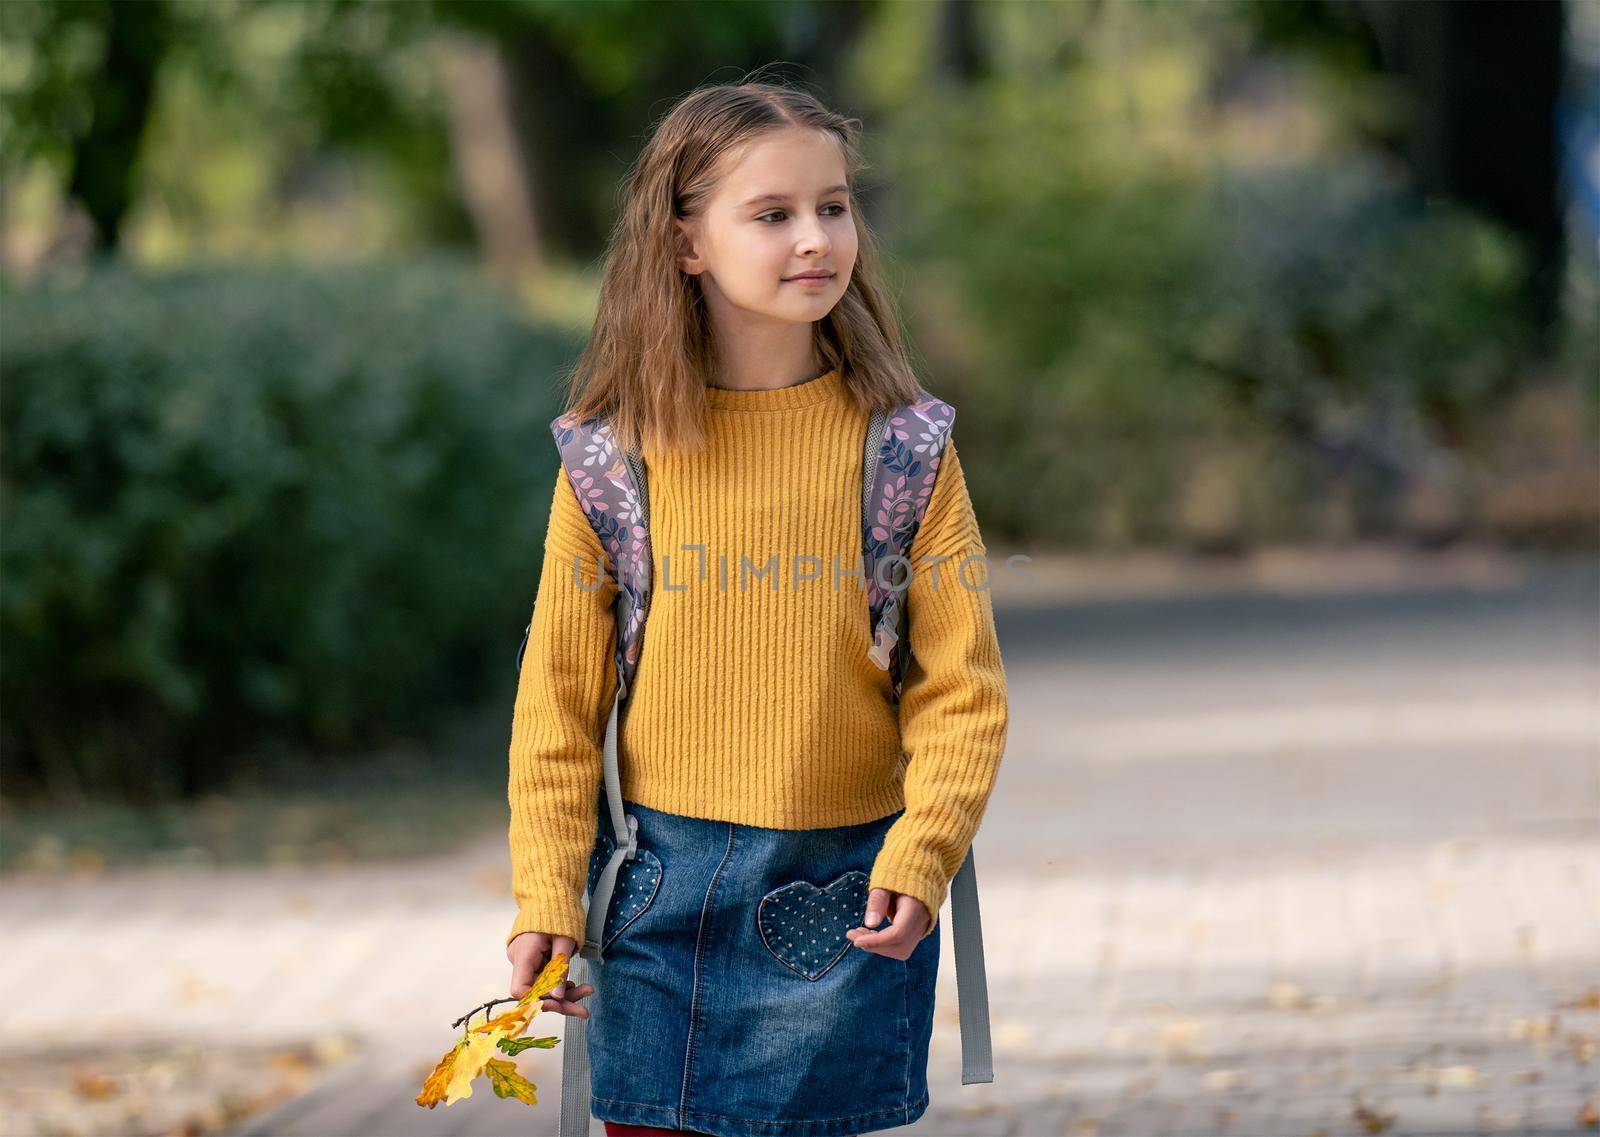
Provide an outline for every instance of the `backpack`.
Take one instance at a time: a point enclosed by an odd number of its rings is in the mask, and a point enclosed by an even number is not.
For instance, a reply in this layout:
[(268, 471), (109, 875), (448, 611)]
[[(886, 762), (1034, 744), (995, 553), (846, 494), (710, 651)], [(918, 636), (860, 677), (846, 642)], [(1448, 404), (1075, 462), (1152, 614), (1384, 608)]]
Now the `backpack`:
[[(603, 415), (581, 420), (563, 414), (550, 422), (563, 466), (585, 513), (606, 554), (606, 567), (618, 584), (615, 600), (617, 693), (610, 710), (604, 745), (604, 784), (616, 846), (587, 900), (585, 938), (577, 956), (601, 964), (600, 940), (621, 863), (635, 855), (637, 821), (624, 811), (617, 760), (618, 719), (636, 670), (651, 599), (651, 560), (648, 483), (639, 451), (619, 448)], [(892, 699), (897, 703), (910, 659), (903, 596), (911, 580), (909, 551), (931, 496), (954, 416), (954, 408), (922, 391), (918, 399), (893, 410), (872, 410), (864, 439), (861, 514), (864, 577), (873, 637), (868, 659), (891, 675)], [(971, 847), (949, 887), (963, 1061), (963, 1084), (993, 1081), (987, 990), (974, 860)], [(561, 1137), (585, 1137), (590, 1126), (586, 1019), (574, 1016), (567, 1018), (563, 1062)], [(516, 653), (518, 674), (532, 628), (531, 619)], [(567, 981), (582, 982), (581, 965), (574, 958)]]

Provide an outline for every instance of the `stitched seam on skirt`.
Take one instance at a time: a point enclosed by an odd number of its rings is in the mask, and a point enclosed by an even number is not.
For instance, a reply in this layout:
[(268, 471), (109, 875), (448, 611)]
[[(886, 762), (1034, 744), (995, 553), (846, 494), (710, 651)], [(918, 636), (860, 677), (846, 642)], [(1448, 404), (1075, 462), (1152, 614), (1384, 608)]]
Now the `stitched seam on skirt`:
[(696, 1021), (698, 1009), (702, 967), (708, 917), (712, 897), (723, 869), (731, 857), (733, 851), (736, 829), (734, 823), (729, 823), (727, 848), (708, 885), (703, 903), (700, 924), (698, 931), (693, 972), (693, 982), (684, 1067), (678, 1111), (679, 1117), (678, 1128), (686, 1128), (687, 1096), (690, 1084), (696, 1049)]
[[(904, 1115), (909, 1113), (911, 1107), (896, 1107), (889, 1109), (854, 1115), (793, 1121), (776, 1121), (719, 1114), (701, 1111), (688, 1111), (688, 1117), (735, 1121), (751, 1124), (781, 1127), (794, 1127), (857, 1121), (891, 1115)], [(592, 1100), (610, 1105), (630, 1106), (644, 1109), (672, 1111), (671, 1107), (593, 1096)]]
[(906, 1116), (910, 1111), (903, 1106), (889, 1109), (854, 1115), (794, 1121), (766, 1121), (759, 1119), (738, 1117), (704, 1112), (690, 1111), (689, 1118), (705, 1118), (743, 1122), (749, 1124), (762, 1124), (780, 1127), (800, 1127), (841, 1122), (852, 1122), (887, 1116)]
[(619, 1105), (670, 1113), (675, 1115), (678, 1111), (676, 1107), (645, 1103), (634, 1102), (621, 1099), (611, 1099), (596, 1095), (590, 1095), (593, 1101), (614, 1105)]
[(903, 1101), (908, 1112), (909, 1107), (912, 1061), (912, 1050), (909, 1017), (909, 989), (910, 985), (909, 968), (909, 960), (902, 960), (901, 978), (902, 982), (902, 1030), (903, 1048), (905, 1055), (905, 1085)]

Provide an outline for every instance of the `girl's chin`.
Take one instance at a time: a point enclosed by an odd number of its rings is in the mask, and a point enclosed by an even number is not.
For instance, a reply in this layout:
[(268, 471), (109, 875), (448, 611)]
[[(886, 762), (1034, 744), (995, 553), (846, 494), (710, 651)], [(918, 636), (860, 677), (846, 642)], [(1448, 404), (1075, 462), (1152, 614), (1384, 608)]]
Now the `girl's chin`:
[(800, 304), (813, 307), (820, 302), (830, 302), (837, 298), (837, 294), (830, 281), (828, 287), (817, 288), (811, 287), (799, 287), (786, 283), (780, 286), (779, 299), (789, 304)]

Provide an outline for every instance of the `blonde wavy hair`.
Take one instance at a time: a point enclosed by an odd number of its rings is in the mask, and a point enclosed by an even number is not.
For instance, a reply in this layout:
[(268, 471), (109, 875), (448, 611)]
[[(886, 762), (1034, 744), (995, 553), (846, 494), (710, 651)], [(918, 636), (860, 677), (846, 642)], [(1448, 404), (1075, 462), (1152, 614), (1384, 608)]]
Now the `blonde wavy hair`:
[[(698, 450), (705, 445), (705, 385), (715, 362), (715, 348), (699, 278), (677, 268), (674, 218), (696, 217), (713, 191), (726, 159), (767, 132), (799, 126), (829, 133), (843, 150), (849, 184), (865, 165), (858, 147), (859, 120), (833, 113), (806, 90), (748, 78), (738, 83), (703, 86), (680, 98), (660, 120), (626, 176), (619, 216), (607, 243), (596, 318), (584, 351), (567, 376), (564, 412), (579, 419), (607, 415), (615, 441), (627, 449)], [(893, 305), (880, 283), (876, 243), (859, 211), (852, 211), (859, 249), (846, 293), (828, 314), (813, 325), (816, 354), (830, 368), (837, 367), (857, 407), (888, 409), (916, 399), (920, 389), (907, 357)]]

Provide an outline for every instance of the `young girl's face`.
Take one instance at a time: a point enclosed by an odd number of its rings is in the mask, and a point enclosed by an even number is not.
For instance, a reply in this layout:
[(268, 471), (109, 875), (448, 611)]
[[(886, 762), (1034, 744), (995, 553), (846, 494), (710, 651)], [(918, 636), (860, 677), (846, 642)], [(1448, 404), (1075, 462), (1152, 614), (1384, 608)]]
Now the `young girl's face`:
[[(845, 294), (857, 254), (857, 239), (843, 156), (836, 142), (820, 131), (795, 127), (764, 134), (736, 155), (698, 216), (678, 223), (687, 251), (678, 260), (684, 272), (699, 275), (714, 317), (725, 319), (751, 314), (785, 322), (810, 323), (824, 317)], [(822, 279), (808, 279), (801, 274), (827, 272)]]

